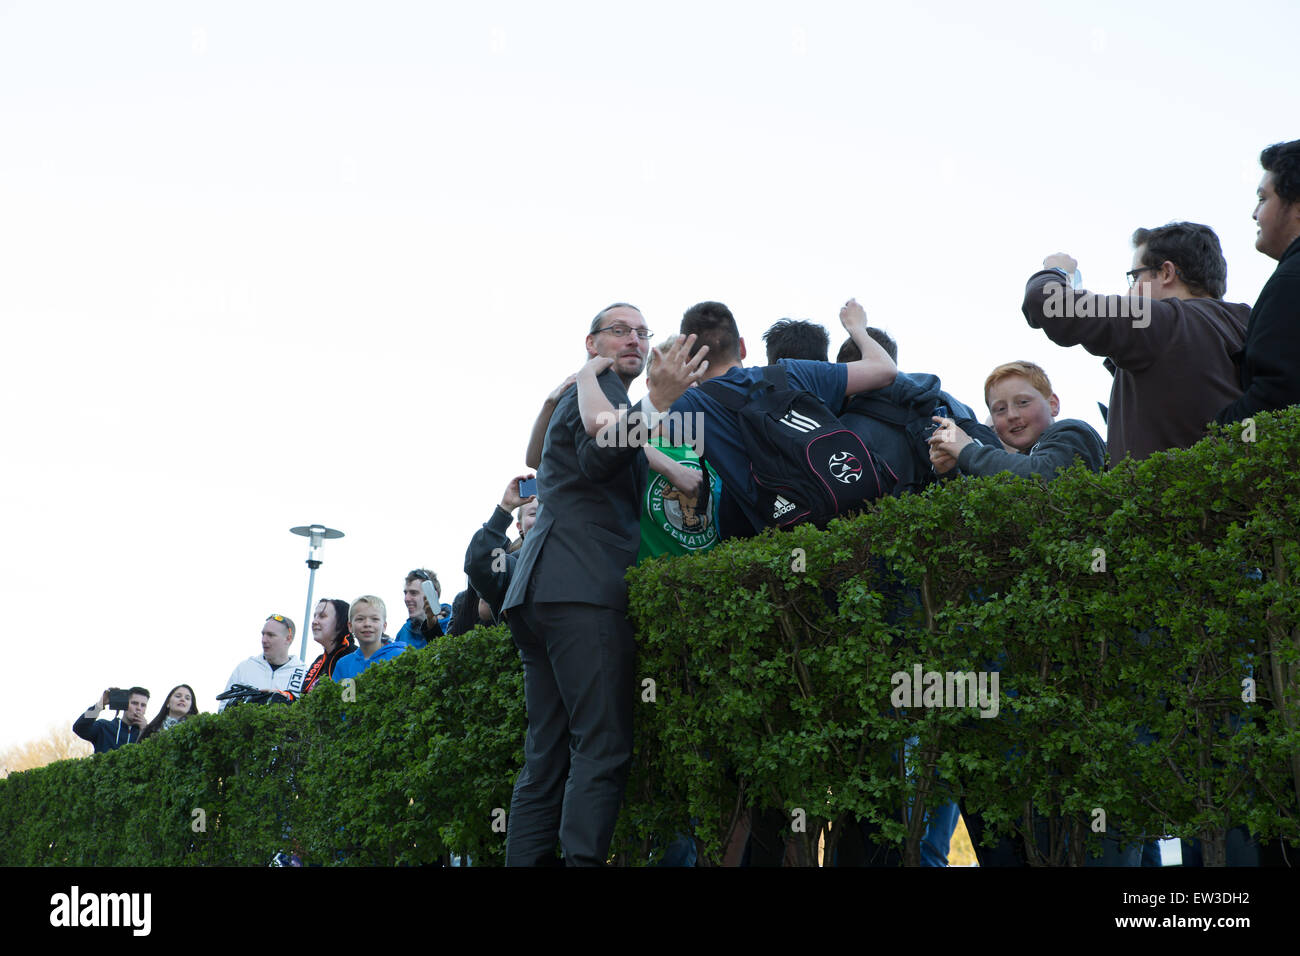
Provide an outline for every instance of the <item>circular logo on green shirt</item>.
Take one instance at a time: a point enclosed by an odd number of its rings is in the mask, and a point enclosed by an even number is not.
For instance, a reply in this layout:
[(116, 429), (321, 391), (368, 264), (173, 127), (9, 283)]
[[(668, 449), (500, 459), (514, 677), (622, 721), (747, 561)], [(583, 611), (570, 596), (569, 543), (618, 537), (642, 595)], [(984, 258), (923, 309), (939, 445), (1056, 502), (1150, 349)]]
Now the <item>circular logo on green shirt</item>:
[[(677, 489), (663, 476), (653, 473), (647, 489), (646, 512), (656, 530), (660, 531), (684, 550), (696, 550), (709, 547), (717, 541), (716, 516), (714, 512), (714, 497), (708, 488), (702, 488), (697, 497), (689, 497)], [(698, 463), (689, 461), (681, 463), (698, 470)]]

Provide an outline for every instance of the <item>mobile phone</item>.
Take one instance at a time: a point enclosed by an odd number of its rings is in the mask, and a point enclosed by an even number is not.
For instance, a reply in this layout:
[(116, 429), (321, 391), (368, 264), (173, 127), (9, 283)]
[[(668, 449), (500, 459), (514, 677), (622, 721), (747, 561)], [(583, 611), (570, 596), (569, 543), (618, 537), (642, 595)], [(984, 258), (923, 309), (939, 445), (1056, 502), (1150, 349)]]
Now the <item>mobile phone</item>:
[(519, 497), (526, 499), (532, 496), (536, 495), (537, 485), (536, 477), (528, 479), (523, 479), (518, 482)]
[(440, 594), (431, 581), (425, 580), (421, 582), (421, 589), (432, 610), (435, 615), (439, 614), (440, 604)]
[[(939, 427), (939, 423), (931, 421), (924, 429), (925, 440), (928, 441), (935, 433)], [(949, 409), (946, 405), (937, 405), (932, 414), (939, 417), (946, 418), (951, 417)]]

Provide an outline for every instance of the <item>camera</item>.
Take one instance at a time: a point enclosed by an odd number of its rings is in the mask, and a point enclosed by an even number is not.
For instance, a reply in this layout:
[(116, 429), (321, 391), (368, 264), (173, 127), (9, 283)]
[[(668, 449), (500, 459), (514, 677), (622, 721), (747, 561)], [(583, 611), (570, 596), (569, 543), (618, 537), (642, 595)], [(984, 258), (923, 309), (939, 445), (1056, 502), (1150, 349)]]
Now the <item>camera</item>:
[(126, 689), (116, 688), (110, 688), (108, 696), (108, 709), (114, 711), (125, 711), (128, 706), (130, 698), (130, 691)]

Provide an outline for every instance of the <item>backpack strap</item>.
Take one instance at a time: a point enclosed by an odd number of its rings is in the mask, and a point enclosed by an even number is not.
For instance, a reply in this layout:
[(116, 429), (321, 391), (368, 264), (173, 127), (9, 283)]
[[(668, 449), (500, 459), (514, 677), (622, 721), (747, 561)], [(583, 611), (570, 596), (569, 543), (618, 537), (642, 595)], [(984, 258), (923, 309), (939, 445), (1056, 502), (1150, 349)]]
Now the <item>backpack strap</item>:
[(761, 380), (754, 383), (742, 393), (711, 380), (699, 383), (697, 387), (731, 411), (738, 412), (747, 405), (755, 394), (763, 391), (767, 388), (785, 389), (789, 386), (785, 371), (780, 365), (763, 367)]
[(763, 378), (765, 382), (777, 389), (783, 390), (789, 388), (787, 375), (784, 367), (779, 364), (773, 364), (764, 367), (762, 371)]
[[(697, 387), (726, 408), (737, 413), (750, 403), (752, 396), (769, 388), (783, 389), (788, 387), (788, 380), (784, 368), (779, 365), (765, 366), (762, 371), (762, 380), (754, 383), (742, 394), (713, 380), (698, 383)], [(709, 465), (705, 456), (696, 449), (706, 492), (711, 495), (712, 489), (708, 471)]]
[(845, 410), (867, 415), (878, 420), (898, 426), (905, 426), (917, 416), (912, 410), (886, 398), (879, 396), (869, 396), (858, 394), (853, 396)]
[(747, 402), (748, 394), (738, 394), (734, 390), (710, 381), (699, 383), (698, 388), (725, 407), (733, 411), (739, 411)]

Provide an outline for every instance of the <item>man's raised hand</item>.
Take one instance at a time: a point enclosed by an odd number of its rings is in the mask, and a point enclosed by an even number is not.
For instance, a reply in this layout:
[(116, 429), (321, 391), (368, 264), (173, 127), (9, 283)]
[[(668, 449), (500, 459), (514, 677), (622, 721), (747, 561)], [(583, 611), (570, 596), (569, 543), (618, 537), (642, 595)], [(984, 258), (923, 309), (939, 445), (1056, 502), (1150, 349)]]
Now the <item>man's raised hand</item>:
[(703, 345), (692, 358), (691, 350), (697, 338), (694, 333), (684, 337), (680, 336), (666, 349), (658, 348), (647, 372), (647, 382), (651, 404), (661, 412), (665, 411), (690, 387), (702, 379), (710, 364), (704, 360), (710, 348)]
[(535, 473), (530, 473), (518, 475), (511, 479), (506, 488), (500, 503), (501, 508), (508, 512), (512, 512), (528, 501), (533, 500), (536, 496), (521, 497), (518, 492), (519, 482), (535, 478)]
[(1074, 258), (1064, 253), (1057, 253), (1047, 256), (1043, 261), (1043, 265), (1045, 269), (1060, 269), (1068, 274), (1072, 276), (1077, 269), (1078, 263)]
[(846, 330), (851, 332), (855, 329), (865, 329), (868, 325), (865, 310), (855, 299), (850, 299), (841, 309), (839, 314), (841, 323)]

